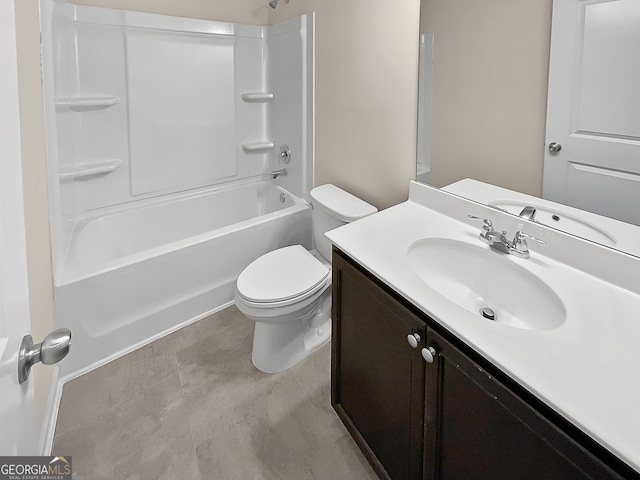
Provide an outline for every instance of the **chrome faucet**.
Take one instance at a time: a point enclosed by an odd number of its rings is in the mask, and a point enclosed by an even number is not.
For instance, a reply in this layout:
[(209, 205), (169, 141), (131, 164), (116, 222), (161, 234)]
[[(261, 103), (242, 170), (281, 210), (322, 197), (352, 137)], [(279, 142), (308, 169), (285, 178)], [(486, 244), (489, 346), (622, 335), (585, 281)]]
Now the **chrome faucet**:
[(280, 176), (287, 176), (287, 169), (285, 168), (281, 168), (283, 169), (273, 170), (272, 173), (272, 179), (275, 179), (279, 177)]
[(515, 255), (520, 258), (529, 258), (530, 254), (528, 248), (527, 239), (532, 240), (544, 246), (545, 242), (535, 237), (527, 234), (519, 230), (515, 234), (513, 240), (510, 241), (505, 230), (501, 232), (494, 230), (492, 220), (483, 218), (472, 215), (468, 215), (469, 218), (483, 222), (483, 227), (479, 236), (480, 240), (487, 244), (492, 248), (507, 254)]
[(535, 220), (536, 210), (537, 212), (536, 208), (529, 206), (525, 206), (519, 214), (518, 216), (529, 220)]

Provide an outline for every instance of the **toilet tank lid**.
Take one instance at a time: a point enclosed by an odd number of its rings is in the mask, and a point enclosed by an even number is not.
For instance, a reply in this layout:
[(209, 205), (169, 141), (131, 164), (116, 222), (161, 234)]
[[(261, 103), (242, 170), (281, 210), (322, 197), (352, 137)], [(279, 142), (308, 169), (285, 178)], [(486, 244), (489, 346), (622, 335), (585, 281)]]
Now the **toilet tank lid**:
[(331, 184), (325, 184), (312, 189), (310, 194), (314, 202), (314, 208), (319, 207), (338, 219), (347, 222), (351, 222), (375, 213), (379, 210), (378, 209), (357, 197)]

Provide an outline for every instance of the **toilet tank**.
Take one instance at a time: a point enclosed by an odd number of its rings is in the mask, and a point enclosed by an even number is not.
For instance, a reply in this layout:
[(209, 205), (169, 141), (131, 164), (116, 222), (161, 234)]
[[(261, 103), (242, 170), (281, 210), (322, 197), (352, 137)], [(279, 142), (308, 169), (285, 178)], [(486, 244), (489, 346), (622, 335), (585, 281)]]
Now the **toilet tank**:
[(347, 192), (331, 184), (326, 184), (312, 189), (310, 193), (313, 207), (312, 212), (312, 220), (315, 249), (326, 259), (331, 261), (331, 241), (323, 234), (333, 229), (377, 212), (375, 207)]

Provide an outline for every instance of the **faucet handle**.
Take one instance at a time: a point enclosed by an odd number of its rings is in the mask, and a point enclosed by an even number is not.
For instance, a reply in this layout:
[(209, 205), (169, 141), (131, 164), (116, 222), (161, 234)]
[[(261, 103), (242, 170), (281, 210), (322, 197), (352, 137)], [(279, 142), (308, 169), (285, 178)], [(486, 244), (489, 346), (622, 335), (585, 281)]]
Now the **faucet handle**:
[(483, 227), (481, 232), (479, 235), (480, 240), (487, 244), (491, 246), (494, 244), (494, 236), (496, 233), (493, 229), (493, 222), (489, 219), (483, 218), (476, 216), (468, 214), (468, 217), (474, 220), (478, 220), (483, 222)]
[(525, 233), (521, 231), (517, 231), (514, 237), (514, 242), (513, 240), (514, 245), (525, 241), (524, 239), (532, 240), (537, 243), (541, 245), (545, 245), (547, 243), (546, 242), (534, 236)]
[(514, 255), (520, 258), (529, 258), (529, 252), (528, 245), (526, 239), (531, 240), (537, 243), (542, 245), (546, 244), (546, 242), (531, 235), (529, 235), (521, 231), (517, 231), (514, 236), (514, 238), (509, 248), (509, 253)]
[(493, 229), (493, 222), (489, 219), (484, 218), (473, 215), (468, 214), (468, 218), (475, 220), (478, 220), (483, 222), (483, 230), (487, 232), (492, 231)]

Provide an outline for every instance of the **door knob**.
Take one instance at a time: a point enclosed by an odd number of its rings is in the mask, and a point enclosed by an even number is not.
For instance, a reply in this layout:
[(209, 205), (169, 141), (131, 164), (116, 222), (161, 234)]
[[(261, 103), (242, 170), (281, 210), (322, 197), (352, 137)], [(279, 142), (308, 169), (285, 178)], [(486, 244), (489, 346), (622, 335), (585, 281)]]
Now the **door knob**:
[(557, 153), (558, 152), (562, 149), (562, 145), (556, 142), (551, 142), (548, 146), (549, 151), (553, 153)]
[(52, 332), (45, 337), (41, 343), (34, 345), (31, 335), (27, 335), (23, 337), (19, 351), (18, 362), (18, 374), (19, 384), (24, 382), (29, 378), (31, 366), (39, 362), (49, 365), (57, 363), (65, 357), (69, 353), (71, 341), (71, 330), (64, 328), (60, 328)]

